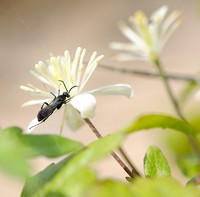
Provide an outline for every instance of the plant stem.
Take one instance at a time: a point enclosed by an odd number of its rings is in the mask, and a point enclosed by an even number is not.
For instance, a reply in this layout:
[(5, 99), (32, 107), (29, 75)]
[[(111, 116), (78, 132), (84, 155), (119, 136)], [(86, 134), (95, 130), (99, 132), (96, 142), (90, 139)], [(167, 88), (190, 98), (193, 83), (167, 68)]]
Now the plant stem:
[[(160, 74), (158, 73), (143, 71), (134, 69), (118, 68), (110, 66), (100, 64), (99, 66), (105, 69), (111, 70), (112, 71), (116, 71), (129, 74), (134, 74), (147, 77), (154, 77), (159, 78), (160, 76)], [(190, 82), (194, 82), (198, 83), (200, 82), (200, 78), (189, 75), (187, 75), (181, 74), (183, 75), (177, 74), (165, 74), (165, 75), (167, 79), (176, 80), (186, 81)]]
[(128, 157), (127, 155), (122, 148), (123, 147), (119, 147), (119, 150), (122, 155), (127, 162), (130, 166), (132, 169), (132, 173), (138, 176), (142, 176), (140, 174), (136, 169), (129, 158)]
[[(135, 176), (131, 171), (126, 165), (119, 157), (115, 152), (112, 152), (111, 154), (114, 158), (119, 164), (126, 172), (132, 179), (136, 177)], [(85, 121), (97, 137), (98, 138), (102, 138), (102, 136), (95, 127), (91, 121), (87, 118), (83, 120), (85, 120)]]
[[(182, 113), (182, 112), (176, 99), (174, 96), (168, 81), (168, 79), (164, 72), (161, 64), (159, 60), (156, 60), (155, 63), (157, 67), (161, 77), (162, 78), (166, 89), (171, 101), (174, 106), (174, 110), (175, 109), (177, 114), (182, 120), (188, 124), (189, 124), (188, 121), (187, 121)], [(191, 145), (199, 160), (200, 162), (200, 152), (198, 147), (195, 141), (191, 136), (187, 135), (189, 141)]]

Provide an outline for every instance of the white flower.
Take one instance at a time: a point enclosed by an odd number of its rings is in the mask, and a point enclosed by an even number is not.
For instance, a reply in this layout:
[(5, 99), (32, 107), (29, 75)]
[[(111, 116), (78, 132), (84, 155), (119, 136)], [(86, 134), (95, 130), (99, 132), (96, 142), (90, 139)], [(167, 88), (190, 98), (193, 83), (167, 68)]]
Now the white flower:
[[(131, 86), (126, 84), (119, 84), (111, 85), (92, 90), (83, 93), (83, 89), (86, 83), (97, 66), (98, 62), (103, 58), (103, 55), (96, 57), (97, 53), (95, 51), (92, 55), (86, 67), (84, 65), (83, 61), (86, 51), (85, 49), (78, 47), (76, 51), (75, 57), (72, 62), (69, 52), (67, 51), (64, 52), (64, 56), (50, 57), (48, 62), (48, 66), (46, 66), (41, 62), (35, 65), (35, 68), (37, 72), (31, 71), (32, 75), (44, 83), (50, 86), (54, 89), (53, 94), (58, 95), (59, 90), (61, 96), (66, 90), (64, 83), (69, 91), (73, 86), (78, 86), (73, 88), (70, 92), (70, 97), (69, 102), (63, 105), (64, 111), (61, 123), (60, 132), (62, 132), (64, 121), (73, 130), (77, 129), (84, 124), (84, 118), (91, 118), (95, 115), (96, 101), (95, 97), (92, 95), (108, 95), (112, 94), (123, 95), (130, 97), (134, 96), (133, 95), (133, 90)], [(27, 86), (20, 86), (21, 89), (31, 92), (33, 95), (45, 97), (45, 99), (35, 100), (28, 101), (28, 102), (23, 104), (23, 106), (38, 104), (42, 104), (45, 102), (50, 103), (54, 98), (52, 94), (48, 91), (43, 91), (37, 88), (32, 85), (28, 84)], [(31, 133), (33, 129), (29, 129), (33, 126), (39, 123), (36, 117), (29, 125), (27, 132)], [(59, 81), (59, 80), (63, 80), (64, 84)]]
[(116, 59), (121, 61), (138, 60), (143, 60), (155, 62), (157, 60), (164, 45), (170, 36), (179, 25), (180, 25), (181, 21), (180, 17), (180, 12), (177, 10), (173, 11), (167, 18), (166, 16), (168, 8), (165, 4), (151, 15), (150, 19), (147, 18), (145, 14), (141, 11), (137, 11), (134, 15), (129, 17), (129, 20), (131, 27), (127, 26), (125, 23), (121, 22), (119, 23), (119, 27), (124, 36), (128, 38), (132, 42), (126, 43), (114, 42), (110, 44), (111, 48), (116, 50), (125, 51), (125, 53), (121, 53), (116, 56)]

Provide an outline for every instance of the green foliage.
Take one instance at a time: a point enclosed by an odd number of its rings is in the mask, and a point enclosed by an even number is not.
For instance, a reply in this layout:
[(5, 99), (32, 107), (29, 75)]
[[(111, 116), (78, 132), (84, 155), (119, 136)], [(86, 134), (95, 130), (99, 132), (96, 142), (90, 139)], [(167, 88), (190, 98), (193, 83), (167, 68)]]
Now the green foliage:
[(160, 150), (160, 149), (155, 146), (151, 146), (147, 151), (145, 155), (144, 162), (144, 170), (145, 176), (150, 177), (164, 177), (171, 176), (171, 173), (170, 168), (167, 161), (165, 157)]
[(191, 96), (195, 89), (197, 89), (199, 85), (198, 83), (194, 82), (190, 81), (192, 82), (188, 82), (183, 89), (180, 95), (180, 99), (179, 99), (182, 104), (184, 104)]
[(200, 166), (199, 161), (195, 154), (191, 153), (190, 154), (186, 154), (178, 155), (176, 157), (177, 163), (179, 167), (182, 172), (186, 177), (191, 178), (193, 177), (200, 172)]
[(198, 133), (192, 126), (177, 118), (171, 117), (172, 116), (160, 115), (151, 114), (147, 115), (144, 115), (138, 118), (137, 120), (133, 121), (128, 125), (124, 128), (121, 130), (127, 133), (131, 133), (136, 131), (149, 129), (158, 128), (167, 129), (171, 129), (179, 131), (184, 133), (185, 134), (192, 135), (190, 136), (197, 137), (198, 135)]
[(72, 140), (56, 135), (23, 135), (22, 138), (25, 144), (25, 148), (24, 150), (27, 156), (30, 157), (36, 156), (43, 155), (47, 157), (57, 157), (71, 152), (83, 146), (78, 142)]
[(22, 196), (30, 196), (36, 192), (38, 190), (56, 175), (59, 171), (71, 158), (71, 156), (68, 157), (64, 159), (56, 165), (54, 164), (49, 165), (48, 167), (36, 175), (27, 179), (24, 187), (22, 192)]
[[(78, 196), (86, 189), (93, 184), (96, 180), (96, 176), (93, 170), (90, 169), (85, 167), (81, 168), (74, 172), (72, 176), (70, 176), (66, 179), (62, 178), (62, 174), (60, 174), (60, 171), (64, 172), (63, 171), (63, 170), (71, 158), (67, 158), (55, 165), (51, 165), (41, 172), (27, 180), (22, 192), (21, 196), (23, 197), (30, 196), (47, 196), (58, 195), (58, 194), (62, 196), (74, 196), (72, 197)], [(55, 182), (56, 186), (54, 184)]]
[(199, 197), (200, 195), (200, 193), (197, 188), (191, 185), (192, 186), (185, 187), (181, 185), (175, 180), (169, 177), (165, 178), (143, 179), (138, 179), (133, 183), (132, 187), (134, 196), (139, 197), (151, 197), (149, 196), (156, 197)]
[(122, 182), (110, 180), (104, 180), (106, 181), (102, 181), (97, 183), (89, 190), (85, 192), (87, 193), (83, 196), (92, 197), (132, 197), (134, 196), (132, 190), (130, 186), (132, 186), (127, 184), (126, 184)]
[[(190, 116), (189, 120), (190, 118), (190, 123), (200, 134), (200, 123), (199, 125), (200, 119), (200, 109), (199, 102), (198, 100), (195, 106), (194, 104), (194, 106), (191, 110), (193, 111), (189, 113), (191, 114), (188, 116)], [(200, 149), (200, 145), (199, 143), (199, 147)]]
[(118, 181), (110, 180), (102, 181), (95, 184), (90, 190), (86, 192), (86, 195), (81, 195), (84, 197), (112, 197), (110, 196), (119, 197), (152, 197), (174, 197), (178, 196), (185, 197), (191, 196), (189, 197), (199, 197), (200, 193), (197, 188), (191, 185), (187, 187), (180, 185), (177, 181), (172, 178), (168, 177), (169, 178), (161, 178), (145, 179), (139, 178), (135, 180), (132, 184), (126, 184)]
[(12, 174), (22, 178), (27, 176), (29, 172), (30, 167), (27, 161), (23, 151), (24, 145), (20, 138), (22, 131), (20, 128), (16, 127), (11, 127), (6, 129), (0, 130), (0, 168), (4, 171), (10, 174)]
[(17, 127), (11, 127), (6, 129), (0, 130), (0, 166), (2, 170), (9, 173), (23, 178), (28, 176), (30, 168), (27, 158), (32, 157), (40, 155), (50, 157), (57, 157), (66, 154), (75, 150), (83, 146), (80, 143), (60, 136), (54, 135), (23, 135), (21, 129)]
[[(196, 130), (192, 128), (178, 119), (167, 116), (157, 115), (150, 115), (141, 117), (130, 126), (122, 132), (118, 132), (107, 136), (93, 142), (84, 148), (80, 143), (57, 135), (23, 135), (21, 129), (16, 127), (8, 128), (0, 131), (0, 167), (5, 171), (21, 177), (27, 177), (29, 173), (30, 167), (28, 162), (28, 158), (37, 156), (56, 157), (72, 152), (73, 153), (66, 157), (56, 164), (51, 164), (45, 169), (34, 176), (27, 179), (22, 192), (21, 196), (24, 197), (46, 196), (51, 197), (62, 197), (66, 196), (71, 197), (95, 197), (106, 196), (104, 197), (114, 196), (118, 197), (125, 196), (129, 197), (133, 196), (142, 197), (153, 196), (157, 197), (168, 196), (189, 196), (195, 197), (200, 195), (198, 190), (192, 185), (185, 187), (182, 186), (174, 180), (169, 178), (159, 178), (171, 176), (170, 169), (166, 159), (160, 150), (156, 146), (151, 146), (147, 151), (144, 160), (144, 170), (145, 176), (154, 179), (143, 179), (137, 178), (132, 180), (132, 183), (123, 183), (119, 181), (109, 180), (100, 180), (95, 173), (89, 166), (89, 164), (105, 157), (120, 145), (125, 135), (134, 131), (159, 127), (177, 130), (197, 136)], [(190, 154), (186, 159), (184, 154), (179, 159), (179, 165), (182, 171), (189, 177), (195, 176), (198, 172), (200, 168), (195, 157), (193, 159)], [(191, 165), (195, 161), (197, 165)], [(192, 178), (192, 181), (197, 179)]]
[[(184, 175), (190, 178), (196, 175), (200, 170), (200, 165), (198, 160), (196, 156), (192, 151), (191, 145), (190, 145), (186, 136), (181, 134), (186, 134), (192, 136), (198, 142), (199, 138), (199, 134), (197, 130), (192, 126), (179, 119), (170, 116), (149, 114), (150, 115), (144, 115), (140, 117), (134, 121), (132, 121), (129, 125), (121, 130), (126, 133), (131, 133), (137, 131), (151, 129), (156, 128), (160, 128), (164, 129), (170, 133), (168, 141), (170, 141), (170, 146), (173, 146), (173, 150), (176, 154), (177, 163)], [(164, 167), (164, 163), (165, 158), (163, 156), (163, 165), (161, 160), (153, 160), (154, 155), (156, 158), (156, 152), (148, 151), (146, 155), (145, 166), (145, 175), (153, 177), (156, 176), (160, 176), (156, 172), (158, 166), (153, 164), (153, 161), (157, 162), (161, 161), (160, 166)], [(166, 171), (168, 167), (169, 176), (170, 174), (170, 170), (166, 160)], [(183, 133), (176, 132), (172, 133), (171, 130), (177, 130)], [(154, 170), (150, 167), (154, 165), (155, 168)], [(150, 154), (152, 158), (149, 159)], [(162, 155), (161, 151), (160, 155)], [(165, 173), (167, 174), (167, 170)], [(163, 170), (165, 169), (160, 168)], [(158, 155), (159, 155), (159, 150)]]
[[(192, 153), (192, 149), (191, 144), (190, 144), (188, 139), (187, 136), (182, 133), (178, 132), (174, 132), (170, 131), (169, 132), (165, 134), (164, 139), (168, 146), (170, 148), (172, 152), (177, 154), (177, 155), (181, 154), (185, 154)], [(177, 142), (178, 140), (178, 144)]]
[[(137, 178), (133, 183), (129, 184), (118, 181), (112, 180), (97, 181), (97, 182), (90, 185), (90, 188), (85, 188), (81, 194), (80, 197), (112, 197), (110, 196), (117, 197), (151, 197), (149, 196), (156, 197), (170, 197), (174, 196), (174, 197), (178, 196), (185, 197), (199, 197), (200, 193), (197, 188), (192, 185), (188, 185), (187, 187), (180, 185), (177, 181), (172, 178), (168, 178), (164, 177), (166, 178), (159, 178), (147, 179)], [(65, 196), (71, 196), (66, 193)]]
[(33, 177), (27, 180), (22, 193), (22, 197), (31, 196), (47, 196), (52, 193), (56, 193), (63, 194), (69, 196), (78, 196), (81, 191), (86, 187), (94, 182), (95, 178), (94, 174), (91, 170), (84, 168), (89, 164), (102, 158), (109, 154), (113, 149), (117, 148), (122, 140), (124, 135), (121, 133), (117, 133), (113, 135), (109, 135), (91, 143), (88, 146), (81, 149), (77, 152), (61, 161), (57, 165), (52, 165)]
[(176, 132), (168, 132), (164, 139), (171, 151), (171, 154), (174, 154), (174, 156), (176, 160), (176, 162), (181, 171), (186, 177), (191, 178), (200, 172), (200, 166), (199, 161), (195, 153), (194, 153), (187, 137), (181, 133)]

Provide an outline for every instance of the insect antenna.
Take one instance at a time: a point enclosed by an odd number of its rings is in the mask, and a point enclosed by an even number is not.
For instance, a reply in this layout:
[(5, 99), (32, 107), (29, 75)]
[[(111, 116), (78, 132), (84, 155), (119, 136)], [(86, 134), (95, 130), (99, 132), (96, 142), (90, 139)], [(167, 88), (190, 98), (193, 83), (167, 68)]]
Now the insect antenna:
[(75, 86), (74, 86), (69, 89), (69, 94), (73, 88), (78, 87), (76, 84)]
[(61, 82), (62, 82), (67, 92), (69, 93), (70, 91), (69, 92), (63, 80), (57, 80)]

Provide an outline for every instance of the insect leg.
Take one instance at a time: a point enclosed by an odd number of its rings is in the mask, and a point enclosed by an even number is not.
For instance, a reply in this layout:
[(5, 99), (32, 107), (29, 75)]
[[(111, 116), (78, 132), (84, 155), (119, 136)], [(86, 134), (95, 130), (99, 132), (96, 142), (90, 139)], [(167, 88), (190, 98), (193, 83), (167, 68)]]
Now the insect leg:
[(42, 110), (44, 106), (46, 103), (47, 107), (49, 104), (46, 102), (44, 102), (41, 107)]
[(56, 95), (54, 93), (50, 92), (54, 97), (53, 101), (54, 100), (56, 99)]
[(56, 97), (57, 96), (50, 91), (48, 89), (45, 85), (44, 82), (43, 84), (45, 88), (46, 89), (47, 89), (49, 93), (53, 95), (55, 97), (54, 100)]
[(63, 103), (65, 104), (69, 102), (71, 100), (69, 99), (65, 100)]

